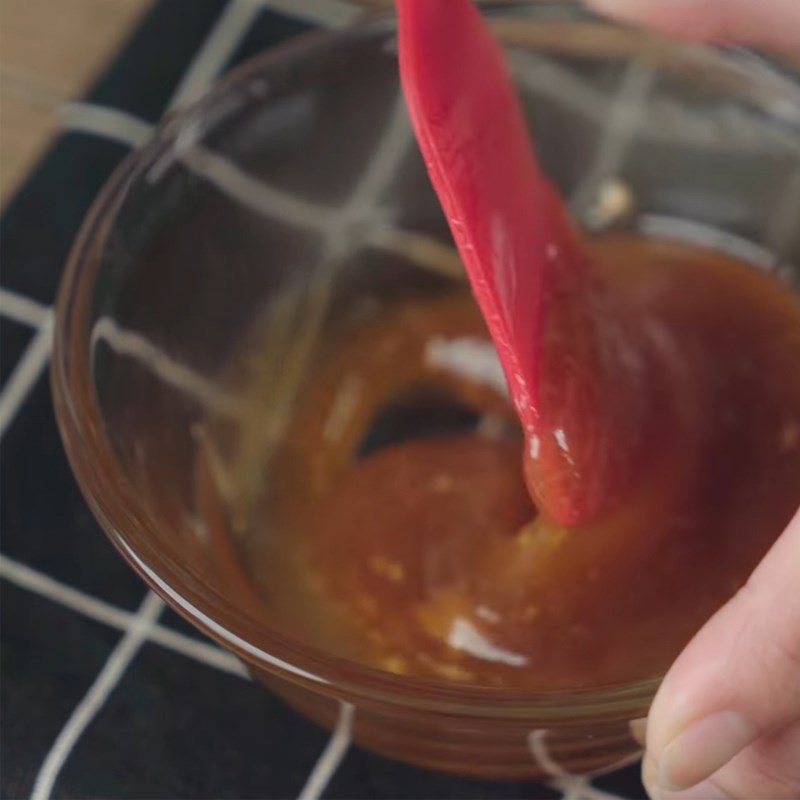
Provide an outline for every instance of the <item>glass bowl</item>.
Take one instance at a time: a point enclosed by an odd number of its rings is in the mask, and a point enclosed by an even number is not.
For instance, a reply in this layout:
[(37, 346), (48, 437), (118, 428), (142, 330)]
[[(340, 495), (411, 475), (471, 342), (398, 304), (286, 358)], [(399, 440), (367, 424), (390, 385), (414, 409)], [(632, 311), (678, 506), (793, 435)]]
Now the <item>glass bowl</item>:
[[(645, 715), (660, 676), (625, 685), (538, 694), (406, 677), (370, 668), (304, 641), (246, 582), (232, 544), (254, 508), (269, 500), (270, 462), (320, 343), (360, 307), (448, 293), (463, 285), (462, 271), (409, 129), (398, 85), (394, 20), (386, 16), (345, 31), (310, 34), (240, 67), (194, 106), (166, 118), (148, 144), (125, 161), (98, 198), (75, 244), (59, 291), (53, 381), (58, 421), (73, 469), (94, 513), (123, 556), (172, 607), (244, 661), (251, 673), (306, 715), (330, 727), (344, 712), (357, 742), (377, 752), (431, 768), (496, 778), (595, 773), (626, 763), (639, 753), (628, 723)], [(672, 43), (596, 20), (570, 2), (487, 4), (498, 34), (505, 43), (541, 161), (587, 229), (628, 228), (723, 249), (790, 276), (800, 257), (800, 93), (795, 75), (746, 53)], [(255, 409), (231, 391), (231, 362), (256, 330), (268, 330), (269, 351), (256, 365), (263, 405)], [(242, 436), (243, 419), (254, 413), (264, 415), (258, 436)]]

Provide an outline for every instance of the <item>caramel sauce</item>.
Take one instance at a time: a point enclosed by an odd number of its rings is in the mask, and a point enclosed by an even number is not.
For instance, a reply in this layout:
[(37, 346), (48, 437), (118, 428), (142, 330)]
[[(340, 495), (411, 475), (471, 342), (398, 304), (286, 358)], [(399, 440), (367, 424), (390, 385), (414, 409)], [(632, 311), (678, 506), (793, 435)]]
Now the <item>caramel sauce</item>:
[[(486, 685), (538, 690), (606, 685), (660, 675), (700, 625), (739, 588), (800, 505), (800, 304), (796, 295), (772, 276), (732, 258), (685, 245), (608, 235), (589, 243), (604, 284), (602, 299), (590, 298), (580, 309), (555, 307), (548, 318), (545, 380), (572, 380), (571, 405), (592, 404), (580, 376), (604, 359), (620, 360), (631, 385), (603, 384), (603, 403), (636, 387), (639, 404), (613, 420), (620, 447), (636, 453), (637, 471), (589, 525), (565, 528), (538, 514), (526, 489), (525, 472), (537, 469), (537, 454), (525, 446), (494, 363), (489, 339), (471, 296), (465, 290), (443, 299), (407, 302), (330, 338), (314, 367), (271, 472), (265, 516), (241, 544), (243, 562), (277, 623), (331, 651), (395, 673)], [(555, 427), (552, 446), (580, 470), (581, 448), (603, 446), (613, 470), (614, 441), (593, 442), (594, 432)], [(597, 337), (587, 343), (569, 337), (573, 314), (590, 314)]]

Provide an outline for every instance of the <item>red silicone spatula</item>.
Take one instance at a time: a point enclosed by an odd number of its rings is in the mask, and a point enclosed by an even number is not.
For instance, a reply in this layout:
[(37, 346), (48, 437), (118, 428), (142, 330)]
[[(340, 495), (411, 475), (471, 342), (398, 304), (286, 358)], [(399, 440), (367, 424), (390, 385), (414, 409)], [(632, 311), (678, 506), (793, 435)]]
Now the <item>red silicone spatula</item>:
[(539, 169), (502, 53), (482, 17), (469, 0), (397, 0), (401, 79), (414, 129), (432, 181), (445, 212), (473, 290), (495, 344), (527, 441), (526, 475), (538, 506), (566, 525), (585, 520), (600, 508), (608, 481), (609, 420), (603, 418), (602, 403), (591, 364), (585, 372), (563, 365), (575, 355), (567, 348), (564, 362), (545, 369), (545, 341), (548, 310), (566, 299), (578, 353), (593, 352), (590, 331), (578, 306), (588, 263), (558, 195)]

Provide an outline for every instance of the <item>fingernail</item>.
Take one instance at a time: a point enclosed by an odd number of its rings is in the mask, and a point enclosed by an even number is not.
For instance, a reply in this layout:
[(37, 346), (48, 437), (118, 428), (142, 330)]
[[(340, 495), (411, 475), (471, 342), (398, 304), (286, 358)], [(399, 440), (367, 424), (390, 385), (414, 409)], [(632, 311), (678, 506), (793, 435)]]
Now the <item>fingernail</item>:
[(758, 732), (754, 725), (738, 713), (730, 711), (713, 714), (692, 723), (679, 734), (663, 751), (659, 763), (659, 783), (662, 788), (671, 791), (678, 791), (692, 787), (709, 777), (749, 744), (757, 738)]

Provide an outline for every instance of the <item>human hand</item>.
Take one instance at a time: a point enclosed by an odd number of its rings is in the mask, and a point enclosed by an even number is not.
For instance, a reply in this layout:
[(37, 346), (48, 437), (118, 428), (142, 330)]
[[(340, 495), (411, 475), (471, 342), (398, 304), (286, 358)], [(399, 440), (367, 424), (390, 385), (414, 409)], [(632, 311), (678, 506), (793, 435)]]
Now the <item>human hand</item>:
[(596, 11), (618, 19), (652, 28), (676, 37), (707, 42), (744, 44), (793, 53), (800, 53), (800, 2), (796, 0), (585, 0)]
[(752, 575), (746, 586), (701, 629), (672, 666), (652, 704), (647, 725), (643, 779), (650, 795), (656, 800), (717, 800), (722, 797), (749, 800), (795, 799), (800, 797), (800, 511)]
[[(768, 800), (800, 798), (800, 511), (754, 573), (745, 587), (702, 628), (673, 665), (652, 704), (647, 723), (643, 778), (650, 795), (656, 800), (717, 800), (724, 797), (745, 800)], [(679, 37), (705, 41), (747, 44), (800, 53), (800, 0), (586, 0), (597, 11)]]

